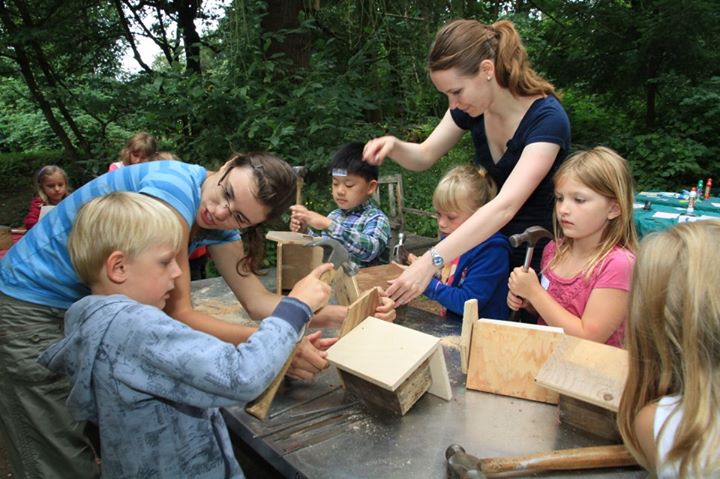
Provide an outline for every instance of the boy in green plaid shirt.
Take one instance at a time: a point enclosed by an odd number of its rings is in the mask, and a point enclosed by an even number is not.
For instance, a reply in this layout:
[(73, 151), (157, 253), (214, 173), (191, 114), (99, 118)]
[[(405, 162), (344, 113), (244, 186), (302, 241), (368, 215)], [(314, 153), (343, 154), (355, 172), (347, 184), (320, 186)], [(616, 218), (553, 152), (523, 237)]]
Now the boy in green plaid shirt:
[(309, 228), (320, 231), (321, 236), (336, 239), (344, 245), (355, 262), (362, 267), (378, 264), (378, 259), (387, 246), (391, 234), (389, 221), (384, 212), (371, 203), (370, 198), (377, 188), (379, 170), (378, 166), (369, 164), (362, 159), (364, 143), (354, 142), (341, 146), (332, 159), (330, 166), (332, 174), (332, 192), (333, 198), (338, 207), (327, 216), (309, 210), (300, 204), (291, 207), (292, 214), (290, 226), (292, 231), (304, 231)]

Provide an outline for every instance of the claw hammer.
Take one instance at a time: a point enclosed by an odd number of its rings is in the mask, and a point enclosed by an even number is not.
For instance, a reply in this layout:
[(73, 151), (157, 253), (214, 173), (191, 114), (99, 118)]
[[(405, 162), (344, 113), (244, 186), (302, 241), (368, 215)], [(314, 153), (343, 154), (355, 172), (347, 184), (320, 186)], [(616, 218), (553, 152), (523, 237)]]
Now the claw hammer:
[(638, 465), (636, 461), (624, 445), (610, 445), (556, 450), (550, 452), (518, 456), (480, 459), (465, 452), (462, 446), (454, 444), (446, 449), (445, 454), (447, 462), (447, 479), (471, 479), (491, 477), (503, 473), (526, 471), (524, 472), (574, 470), (634, 466)]
[[(522, 268), (524, 272), (528, 271), (532, 261), (535, 246), (539, 240), (545, 238), (552, 239), (552, 234), (546, 229), (540, 226), (532, 226), (527, 228), (524, 232), (512, 235), (508, 238), (512, 247), (517, 248), (524, 244), (527, 244), (526, 254)], [(512, 311), (509, 319), (514, 322), (515, 320), (516, 311)]]

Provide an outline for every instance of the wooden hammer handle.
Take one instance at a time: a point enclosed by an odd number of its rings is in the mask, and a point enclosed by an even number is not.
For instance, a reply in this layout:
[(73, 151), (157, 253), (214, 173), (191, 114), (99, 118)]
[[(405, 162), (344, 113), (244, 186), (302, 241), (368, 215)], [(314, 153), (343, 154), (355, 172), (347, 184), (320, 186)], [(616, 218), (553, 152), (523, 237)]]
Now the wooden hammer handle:
[(518, 471), (559, 470), (573, 470), (630, 466), (637, 465), (636, 461), (624, 445), (612, 445), (558, 450), (547, 453), (543, 453), (520, 456), (480, 459), (479, 464), (482, 472), (487, 475), (497, 474), (505, 472)]

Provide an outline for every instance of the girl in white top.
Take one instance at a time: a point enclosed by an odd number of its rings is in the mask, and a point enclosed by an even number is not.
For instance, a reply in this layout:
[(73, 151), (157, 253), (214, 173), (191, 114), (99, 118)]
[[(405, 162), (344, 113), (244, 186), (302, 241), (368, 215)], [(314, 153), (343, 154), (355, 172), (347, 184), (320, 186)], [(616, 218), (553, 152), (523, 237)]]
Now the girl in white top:
[(662, 478), (707, 478), (720, 477), (720, 296), (716, 293), (720, 282), (720, 257), (717, 250), (717, 242), (720, 237), (720, 220), (708, 220), (682, 224), (648, 237), (642, 242), (633, 275), (626, 343), (629, 354), (629, 372), (618, 415), (618, 424), (625, 443), (642, 465)]

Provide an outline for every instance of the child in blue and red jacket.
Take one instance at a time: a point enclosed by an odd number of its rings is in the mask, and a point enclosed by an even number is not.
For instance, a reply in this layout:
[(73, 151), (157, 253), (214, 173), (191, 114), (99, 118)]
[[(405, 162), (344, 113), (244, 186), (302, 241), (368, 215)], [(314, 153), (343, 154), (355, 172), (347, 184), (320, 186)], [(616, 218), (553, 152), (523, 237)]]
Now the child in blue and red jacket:
[[(438, 277), (432, 278), (424, 293), (427, 298), (437, 301), (442, 307), (441, 314), (454, 319), (462, 319), (464, 304), (468, 299), (478, 299), (479, 317), (504, 320), (508, 319), (509, 309), (506, 303), (508, 288), (507, 284), (509, 272), (510, 246), (506, 237), (502, 233), (497, 233), (459, 257), (447, 263)], [(433, 194), (433, 203), (441, 236), (445, 237), (453, 232), (478, 209), (494, 197), (497, 190), (493, 180), (483, 168), (479, 170), (469, 164), (453, 168), (440, 180)], [(410, 263), (416, 259), (415, 255), (410, 255)]]

